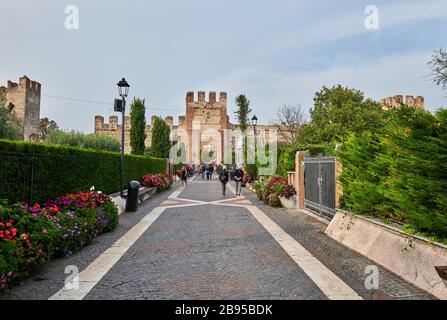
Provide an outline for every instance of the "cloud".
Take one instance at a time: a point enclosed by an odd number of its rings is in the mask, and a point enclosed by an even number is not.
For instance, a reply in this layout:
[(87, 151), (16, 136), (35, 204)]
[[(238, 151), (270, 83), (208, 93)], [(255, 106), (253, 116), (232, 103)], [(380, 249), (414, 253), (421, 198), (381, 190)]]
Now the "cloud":
[(218, 87), (224, 87), (233, 93), (232, 98), (239, 93), (245, 93), (251, 99), (254, 111), (266, 123), (275, 117), (276, 110), (283, 104), (301, 104), (306, 108), (312, 107), (314, 93), (324, 86), (331, 86), (339, 84), (364, 91), (366, 96), (377, 100), (397, 94), (408, 95), (424, 95), (426, 99), (426, 108), (432, 111), (446, 104), (446, 100), (441, 94), (440, 90), (427, 80), (428, 70), (426, 63), (430, 58), (432, 52), (415, 52), (410, 54), (389, 56), (379, 60), (373, 64), (357, 67), (346, 65), (341, 65), (318, 71), (300, 72), (288, 75), (269, 73), (262, 69), (244, 68), (230, 73), (211, 86)]

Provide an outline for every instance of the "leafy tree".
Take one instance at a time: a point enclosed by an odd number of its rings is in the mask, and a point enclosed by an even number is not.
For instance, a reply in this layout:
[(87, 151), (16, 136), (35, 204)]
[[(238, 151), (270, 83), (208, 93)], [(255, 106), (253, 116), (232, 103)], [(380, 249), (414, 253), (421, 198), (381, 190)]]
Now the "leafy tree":
[(168, 158), (171, 146), (170, 137), (170, 128), (162, 118), (157, 117), (152, 128), (152, 141), (149, 153), (151, 156), (161, 158)]
[(383, 127), (385, 120), (385, 113), (382, 108), (381, 104), (370, 99), (365, 99), (363, 92), (353, 89), (346, 88), (340, 85), (330, 88), (324, 87), (314, 95), (314, 107), (310, 110), (311, 118), (310, 123), (304, 125), (299, 129), (298, 134), (297, 143), (302, 144), (329, 144), (333, 145), (344, 142), (351, 133), (357, 134), (368, 131), (375, 131)]
[(0, 106), (0, 138), (5, 139), (18, 139), (20, 135), (19, 125), (17, 121), (11, 116), (7, 108), (3, 107)]
[(242, 94), (243, 95), (239, 95), (236, 99), (236, 105), (238, 106), (238, 110), (235, 112), (236, 118), (239, 124), (239, 127), (242, 132), (246, 131), (250, 121), (249, 117), (252, 111), (250, 108), (250, 100), (248, 100), (246, 96)]
[(18, 139), (20, 135), (19, 122), (10, 115), (9, 111), (6, 107), (6, 99), (5, 94), (1, 94), (0, 97), (0, 138), (7, 139)]
[(46, 143), (50, 144), (71, 146), (72, 147), (77, 147), (85, 149), (103, 150), (106, 151), (119, 152), (121, 148), (120, 142), (111, 137), (93, 134), (85, 135), (84, 133), (76, 131), (69, 131), (67, 132), (59, 130), (51, 130), (46, 137)]
[(145, 151), (146, 129), (145, 106), (145, 100), (135, 98), (131, 106), (131, 122), (130, 137), (131, 153), (135, 155), (143, 155)]
[(40, 118), (39, 127), (39, 133), (38, 133), (40, 142), (41, 141), (45, 141), (46, 137), (50, 131), (54, 130), (58, 130), (59, 128), (57, 124), (54, 120), (50, 120), (46, 117), (41, 119)]
[(434, 52), (431, 61), (428, 63), (431, 69), (433, 77), (432, 77), (435, 84), (440, 86), (444, 89), (447, 89), (447, 50), (445, 49), (439, 49)]

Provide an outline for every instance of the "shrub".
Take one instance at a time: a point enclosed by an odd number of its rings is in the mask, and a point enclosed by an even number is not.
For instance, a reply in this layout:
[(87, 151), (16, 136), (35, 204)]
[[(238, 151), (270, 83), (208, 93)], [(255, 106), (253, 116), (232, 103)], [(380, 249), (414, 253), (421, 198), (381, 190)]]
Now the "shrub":
[(359, 214), (372, 215), (381, 218), (386, 218), (408, 224), (418, 231), (438, 238), (447, 238), (447, 164), (447, 110), (441, 110), (435, 115), (416, 108), (403, 106), (390, 112), (390, 119), (383, 131), (372, 134), (364, 134), (351, 137), (343, 148), (340, 157), (343, 167), (343, 172), (340, 180), (343, 188), (343, 206)]
[(58, 145), (62, 145), (87, 149), (101, 150), (106, 151), (119, 152), (121, 148), (120, 142), (113, 138), (112, 137), (93, 134), (87, 135), (81, 132), (71, 131), (51, 130), (46, 136), (45, 141), (47, 144)]
[[(7, 199), (11, 203), (27, 201), (28, 202), (41, 202), (58, 197), (62, 194), (78, 192), (82, 190), (89, 190), (92, 184), (109, 195), (120, 190), (120, 177), (121, 173), (120, 160), (120, 154), (103, 151), (85, 150), (62, 146), (54, 146), (34, 143), (0, 140), (0, 151), (2, 155), (0, 159), (0, 167), (9, 169), (0, 171), (0, 199)], [(164, 173), (166, 169), (166, 160), (139, 156), (125, 155), (125, 174), (124, 181), (136, 180), (148, 172), (157, 173)]]
[(268, 204), (273, 207), (281, 207), (281, 203), (280, 201), (279, 194), (277, 193), (273, 193), (268, 196)]

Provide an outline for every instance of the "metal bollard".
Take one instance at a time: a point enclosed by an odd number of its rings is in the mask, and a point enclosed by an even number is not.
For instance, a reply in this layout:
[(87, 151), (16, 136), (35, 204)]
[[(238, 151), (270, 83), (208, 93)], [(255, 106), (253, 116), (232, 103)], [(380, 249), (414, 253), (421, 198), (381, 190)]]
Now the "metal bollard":
[(137, 181), (131, 181), (129, 182), (128, 191), (126, 205), (126, 212), (136, 212), (139, 199), (139, 193), (140, 183)]

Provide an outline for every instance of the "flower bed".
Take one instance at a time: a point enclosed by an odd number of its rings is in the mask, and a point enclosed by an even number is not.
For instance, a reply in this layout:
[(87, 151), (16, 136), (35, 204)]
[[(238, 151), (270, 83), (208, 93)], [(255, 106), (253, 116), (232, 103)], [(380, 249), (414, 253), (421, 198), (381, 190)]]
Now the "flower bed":
[(0, 203), (0, 293), (8, 291), (11, 284), (30, 275), (38, 266), (58, 257), (69, 256), (95, 241), (100, 234), (114, 230), (118, 224), (118, 210), (108, 196), (93, 190), (89, 192), (83, 192), (76, 194), (71, 194), (43, 204), (27, 205), (9, 205), (5, 202)]
[(267, 204), (273, 207), (282, 207), (281, 198), (290, 199), (297, 195), (296, 191), (294, 187), (288, 184), (286, 180), (282, 178), (274, 177), (268, 180), (259, 181), (252, 186), (259, 200), (263, 200)]

